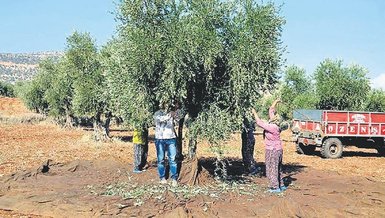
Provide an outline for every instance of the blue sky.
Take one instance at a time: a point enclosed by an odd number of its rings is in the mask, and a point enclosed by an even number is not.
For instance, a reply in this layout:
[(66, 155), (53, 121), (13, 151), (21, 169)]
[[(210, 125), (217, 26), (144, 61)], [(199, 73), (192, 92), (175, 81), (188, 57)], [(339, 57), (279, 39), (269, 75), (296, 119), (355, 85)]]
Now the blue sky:
[[(286, 23), (283, 29), (282, 40), (287, 49), (285, 56), (287, 60), (286, 65), (296, 65), (304, 68), (309, 74), (313, 73), (317, 65), (326, 58), (342, 59), (346, 65), (353, 64), (358, 64), (368, 69), (368, 75), (372, 80), (373, 87), (381, 87), (385, 89), (385, 1), (381, 0), (274, 0), (278, 5), (282, 4), (281, 15), (285, 17)], [(1, 0), (0, 15), (0, 52), (13, 52), (11, 53), (46, 51), (62, 51), (65, 46), (65, 38), (76, 30), (90, 32), (100, 46), (109, 40), (114, 33), (116, 23), (112, 13), (115, 9), (115, 3), (111, 0)]]
[(281, 13), (286, 19), (282, 38), (283, 42), (287, 47), (287, 52), (286, 56), (288, 65), (294, 64), (303, 68), (309, 73), (313, 73), (320, 62), (327, 58), (338, 59), (342, 59), (346, 65), (354, 64), (358, 64), (368, 69), (368, 76), (371, 78), (373, 87), (381, 87), (385, 90), (385, 1), (381, 0), (275, 0), (276, 4), (282, 4)]

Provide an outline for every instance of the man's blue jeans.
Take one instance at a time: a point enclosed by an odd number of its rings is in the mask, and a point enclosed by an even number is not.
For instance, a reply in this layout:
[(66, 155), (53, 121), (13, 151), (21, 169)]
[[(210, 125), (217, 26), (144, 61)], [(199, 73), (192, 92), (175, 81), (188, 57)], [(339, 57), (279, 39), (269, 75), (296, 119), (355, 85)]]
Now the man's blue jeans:
[(170, 168), (171, 177), (173, 180), (177, 180), (178, 176), (177, 166), (176, 159), (176, 139), (174, 138), (172, 139), (155, 139), (155, 143), (157, 152), (157, 163), (158, 171), (160, 179), (164, 179), (165, 177), (165, 153), (167, 152), (168, 159)]

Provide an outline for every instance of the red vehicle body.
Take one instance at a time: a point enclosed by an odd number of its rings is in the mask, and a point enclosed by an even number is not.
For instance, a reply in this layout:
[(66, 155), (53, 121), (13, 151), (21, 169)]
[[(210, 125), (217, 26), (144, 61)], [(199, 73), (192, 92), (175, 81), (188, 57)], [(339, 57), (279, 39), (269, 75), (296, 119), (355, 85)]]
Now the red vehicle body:
[(317, 146), (321, 148), (321, 155), (326, 158), (337, 158), (342, 157), (343, 147), (347, 145), (354, 145), (359, 147), (376, 148), (380, 154), (385, 154), (385, 148), (384, 144), (385, 134), (385, 113), (375, 112), (338, 111), (326, 110), (307, 110), (302, 109), (294, 111), (293, 116), (292, 131), (297, 148), (297, 152), (302, 154), (314, 151)]

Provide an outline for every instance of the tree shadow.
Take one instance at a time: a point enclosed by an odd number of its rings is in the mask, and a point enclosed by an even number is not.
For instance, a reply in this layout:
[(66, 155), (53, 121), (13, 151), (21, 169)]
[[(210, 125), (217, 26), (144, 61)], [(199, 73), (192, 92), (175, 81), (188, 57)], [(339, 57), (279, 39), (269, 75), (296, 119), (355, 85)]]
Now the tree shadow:
[[(375, 157), (384, 158), (385, 156), (382, 155), (377, 152), (373, 153), (374, 152), (358, 151), (348, 151), (344, 150), (342, 154), (342, 158), (345, 157)], [(324, 158), (319, 150), (316, 150), (316, 151), (304, 154), (297, 154), (300, 155), (312, 156), (317, 157)], [(364, 149), (366, 148), (361, 148)]]
[(360, 151), (343, 151), (342, 157), (375, 157), (384, 158), (385, 156), (380, 155), (382, 154), (376, 153), (372, 153)]
[[(244, 168), (242, 159), (236, 158), (226, 158), (222, 161), (225, 164), (227, 176), (226, 176), (225, 180), (231, 182), (236, 182), (245, 183), (252, 182), (253, 177), (266, 177), (265, 170), (266, 172), (265, 162), (257, 162), (256, 167), (259, 168), (258, 172), (252, 175)], [(297, 180), (293, 176), (303, 171), (306, 166), (298, 164), (283, 164), (282, 171), (285, 176), (283, 178), (285, 185), (289, 185), (291, 182)], [(199, 159), (199, 164), (208, 171), (210, 175), (214, 177), (220, 175), (218, 176), (223, 176), (220, 171), (216, 170), (216, 158), (210, 157), (208, 158), (203, 158)]]
[(125, 129), (111, 129), (110, 127), (109, 131), (112, 132), (129, 132), (129, 130)]
[(82, 130), (85, 131), (89, 132), (90, 131), (94, 131), (93, 127), (82, 127)]

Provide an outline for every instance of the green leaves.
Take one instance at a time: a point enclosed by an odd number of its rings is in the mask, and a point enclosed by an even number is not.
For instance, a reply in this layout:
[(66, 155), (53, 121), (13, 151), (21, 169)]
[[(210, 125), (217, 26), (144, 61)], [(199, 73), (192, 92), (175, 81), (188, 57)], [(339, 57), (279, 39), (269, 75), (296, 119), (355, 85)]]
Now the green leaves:
[(14, 86), (12, 84), (1, 81), (0, 82), (0, 96), (13, 97), (15, 96)]
[[(384, 94), (377, 90), (371, 90), (367, 76), (367, 70), (359, 65), (344, 66), (342, 60), (333, 60), (327, 59), (320, 63), (312, 77), (308, 76), (303, 69), (293, 66), (288, 67), (286, 70), (280, 94), (285, 105), (281, 109), (285, 118), (291, 118), (293, 109), (299, 108), (312, 109), (317, 109), (352, 110), (359, 111), (363, 110), (374, 111), (379, 111), (383, 110), (380, 102)], [(312, 82), (311, 78), (315, 79)]]
[(383, 90), (374, 89), (369, 92), (367, 99), (365, 103), (364, 110), (368, 111), (381, 112), (385, 112), (385, 91)]
[(289, 66), (284, 73), (283, 83), (280, 91), (282, 100), (285, 104), (280, 107), (281, 111), (280, 111), (282, 116), (287, 119), (292, 119), (292, 111), (297, 108), (301, 108), (310, 109), (315, 108), (318, 102), (316, 93), (310, 77), (306, 75), (306, 73), (304, 69), (294, 66)]
[(185, 0), (180, 1), (168, 0), (164, 1), (150, 0), (143, 1), (127, 0), (120, 3), (117, 18), (119, 22), (118, 34), (108, 47), (109, 58), (105, 62), (108, 85), (112, 98), (113, 110), (127, 122), (132, 125), (149, 124), (160, 102), (169, 102), (177, 100), (189, 115), (191, 123), (191, 134), (214, 143), (224, 140), (231, 131), (240, 128), (246, 110), (257, 101), (263, 92), (272, 90), (277, 81), (282, 52), (280, 44), (281, 26), (284, 22), (273, 4), (259, 5), (255, 1)]
[(317, 95), (319, 96), (319, 103), (318, 108), (323, 109), (350, 110), (362, 110), (365, 101), (368, 93), (370, 90), (369, 80), (366, 76), (367, 70), (357, 65), (353, 65), (346, 67), (341, 64), (343, 64), (341, 60), (336, 60), (334, 61), (328, 59), (320, 63), (315, 72), (316, 88)]
[(226, 140), (230, 138), (232, 132), (236, 130), (236, 128), (234, 125), (234, 121), (232, 117), (228, 111), (222, 109), (216, 105), (211, 105), (209, 109), (202, 111), (191, 126), (191, 130), (190, 133), (191, 135), (200, 139), (205, 139), (212, 145), (219, 145), (220, 142)]
[(230, 132), (240, 128), (245, 112), (258, 101), (263, 93), (272, 91), (278, 80), (278, 73), (283, 49), (280, 44), (281, 27), (284, 22), (273, 4), (257, 4), (257, 1), (187, 0), (124, 0), (118, 5), (117, 18), (118, 23), (116, 36), (99, 52), (89, 34), (76, 32), (67, 38), (67, 45), (64, 57), (47, 71), (51, 78), (48, 86), (44, 88), (42, 93), (38, 93), (47, 104), (50, 112), (56, 116), (73, 115), (92, 118), (109, 111), (122, 118), (127, 125), (140, 126), (152, 124), (152, 115), (159, 107), (159, 103), (177, 101), (190, 117), (192, 135), (206, 139), (213, 144), (226, 139)]
[(236, 108), (248, 108), (256, 103), (261, 96), (267, 92), (271, 92), (278, 81), (278, 71), (281, 64), (283, 48), (281, 46), (281, 42), (280, 38), (281, 32), (281, 28), (284, 23), (283, 18), (279, 16), (278, 12), (273, 4), (260, 5), (252, 1), (239, 1), (237, 8), (237, 12), (234, 16), (233, 25), (229, 26), (228, 34), (230, 43), (230, 47), (228, 52), (229, 56), (230, 79), (231, 85), (232, 101)]

